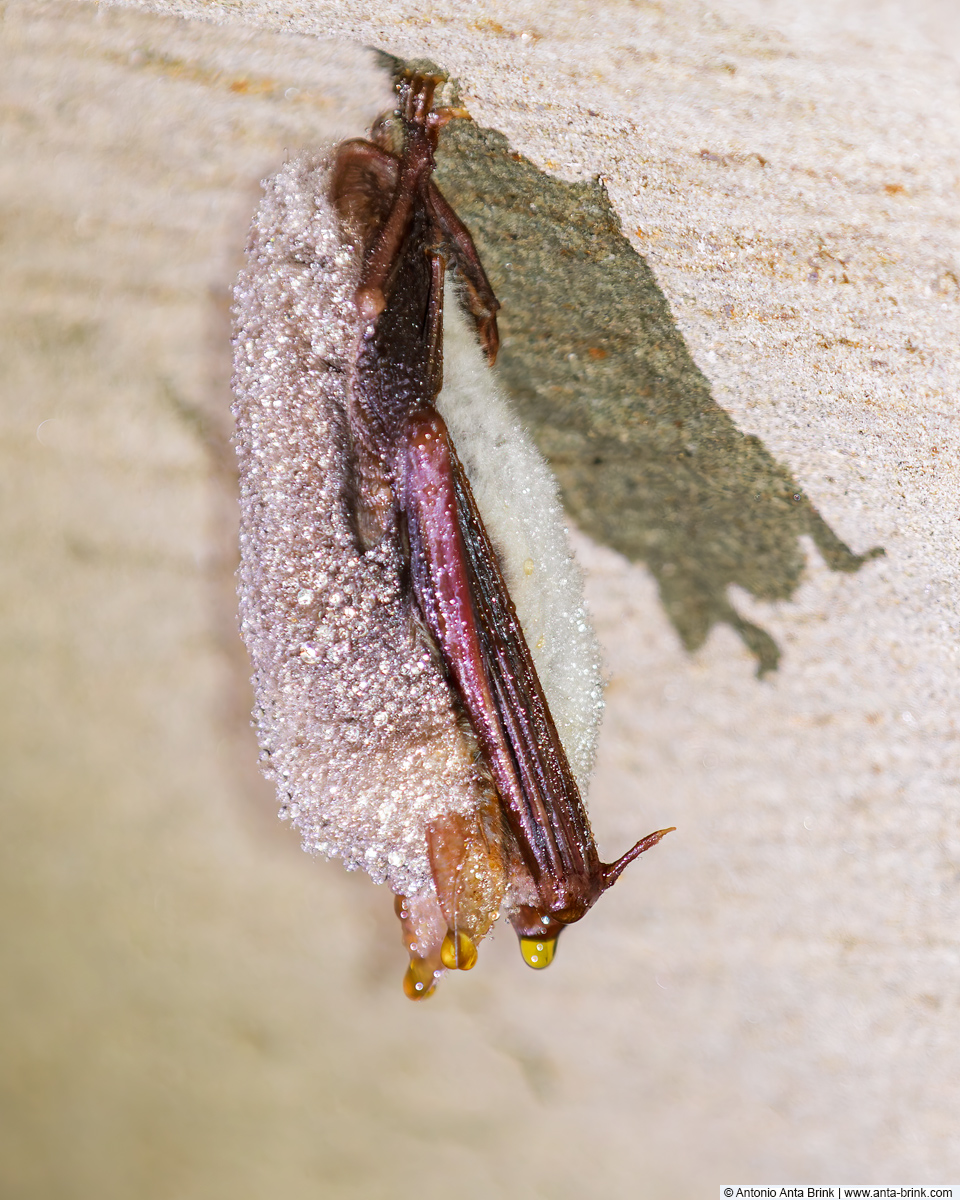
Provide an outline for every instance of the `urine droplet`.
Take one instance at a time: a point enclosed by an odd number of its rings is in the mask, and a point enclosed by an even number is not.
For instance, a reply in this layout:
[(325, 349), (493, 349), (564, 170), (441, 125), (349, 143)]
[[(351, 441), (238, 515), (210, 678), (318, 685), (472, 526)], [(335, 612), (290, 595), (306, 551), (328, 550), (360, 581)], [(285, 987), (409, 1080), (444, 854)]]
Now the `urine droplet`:
[(412, 958), (403, 979), (403, 991), (408, 998), (415, 1001), (425, 999), (432, 995), (436, 986), (436, 976), (425, 960)]
[(471, 938), (463, 932), (456, 934), (452, 931), (448, 931), (442, 944), (440, 954), (443, 965), (450, 969), (470, 970), (474, 967), (478, 959), (477, 949)]
[(535, 969), (542, 969), (550, 965), (554, 958), (556, 950), (557, 938), (542, 939), (522, 937), (519, 939), (521, 954), (524, 960), (529, 966)]

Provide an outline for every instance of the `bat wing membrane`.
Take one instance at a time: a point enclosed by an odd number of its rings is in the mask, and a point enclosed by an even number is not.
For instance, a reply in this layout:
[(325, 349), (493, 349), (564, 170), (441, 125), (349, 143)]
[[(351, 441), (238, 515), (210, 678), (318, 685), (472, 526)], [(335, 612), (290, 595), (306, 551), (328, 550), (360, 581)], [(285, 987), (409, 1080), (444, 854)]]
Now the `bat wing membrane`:
[(483, 749), (522, 854), (540, 890), (551, 891), (560, 880), (589, 873), (592, 842), (583, 805), (496, 556), (480, 516), (468, 480), (439, 415), (433, 409), (414, 420), (406, 471), (405, 502), (415, 596)]

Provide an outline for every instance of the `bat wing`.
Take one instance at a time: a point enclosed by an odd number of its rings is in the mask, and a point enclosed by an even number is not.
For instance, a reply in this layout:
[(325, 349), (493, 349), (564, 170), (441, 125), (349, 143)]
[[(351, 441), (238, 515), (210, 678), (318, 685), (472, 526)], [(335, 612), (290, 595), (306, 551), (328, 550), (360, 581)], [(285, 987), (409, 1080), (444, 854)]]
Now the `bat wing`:
[(568, 909), (566, 891), (600, 879), (599, 864), (582, 800), (553, 720), (522, 629), (467, 479), (440, 414), (431, 409), (413, 415), (406, 453), (403, 505), (406, 517), (414, 592), (425, 623), (436, 641), (450, 677), (469, 716), (499, 792), (508, 822), (542, 899), (552, 911)]

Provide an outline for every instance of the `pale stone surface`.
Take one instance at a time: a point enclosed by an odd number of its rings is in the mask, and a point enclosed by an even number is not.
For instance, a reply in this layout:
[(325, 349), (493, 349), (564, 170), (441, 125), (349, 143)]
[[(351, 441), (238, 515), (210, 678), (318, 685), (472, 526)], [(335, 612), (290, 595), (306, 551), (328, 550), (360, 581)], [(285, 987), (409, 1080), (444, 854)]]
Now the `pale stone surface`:
[[(957, 31), (935, 6), (701, 4), (385, 4), (338, 3), (151, 6), (225, 19), (219, 26), (81, 4), (6, 6), (2, 50), (4, 696), (3, 919), (3, 1192), (19, 1197), (514, 1196), (704, 1196), (728, 1181), (938, 1181), (957, 1174), (960, 852), (956, 710), (957, 408), (960, 279)], [(437, 60), (461, 77), (470, 111), (542, 166), (571, 178), (602, 172), (627, 233), (651, 264), (718, 403), (792, 469), (833, 528), (858, 552), (881, 543), (888, 554), (851, 575), (832, 574), (815, 558), (792, 601), (768, 606), (738, 593), (735, 604), (781, 643), (781, 669), (761, 684), (735, 635), (720, 627), (696, 656), (682, 651), (644, 568), (582, 543), (612, 683), (590, 813), (606, 856), (662, 823), (680, 827), (566, 937), (549, 973), (527, 972), (509, 935), (494, 941), (472, 974), (448, 980), (428, 1006), (410, 1006), (398, 991), (404, 956), (387, 897), (361, 877), (303, 857), (256, 776), (234, 620), (225, 302), (260, 177), (302, 146), (360, 130), (386, 101), (386, 86), (357, 42)], [(354, 39), (333, 47), (292, 33)]]

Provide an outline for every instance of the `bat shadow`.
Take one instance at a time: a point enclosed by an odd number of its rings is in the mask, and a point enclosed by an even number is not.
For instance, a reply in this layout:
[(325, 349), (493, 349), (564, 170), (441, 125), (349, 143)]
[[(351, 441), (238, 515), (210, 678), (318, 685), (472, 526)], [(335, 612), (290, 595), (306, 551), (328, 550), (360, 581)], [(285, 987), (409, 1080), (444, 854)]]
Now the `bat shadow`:
[(546, 175), (510, 147), (503, 134), (460, 119), (444, 127), (437, 158), (436, 182), (474, 236), (480, 255), (502, 305), (500, 324), (503, 341), (496, 371), (558, 478), (565, 506), (580, 529), (635, 561), (643, 561), (655, 576), (667, 614), (689, 651), (701, 647), (715, 623), (733, 627), (757, 660), (759, 676), (777, 667), (780, 651), (770, 634), (740, 616), (727, 597), (732, 583), (763, 600), (786, 600), (795, 593), (805, 565), (799, 536), (810, 535), (831, 570), (853, 572), (883, 549), (856, 555), (827, 525), (786, 466), (776, 461), (757, 437), (743, 433), (711, 396), (709, 383), (695, 364), (650, 268), (628, 241), (603, 186), (598, 181), (566, 183)]

